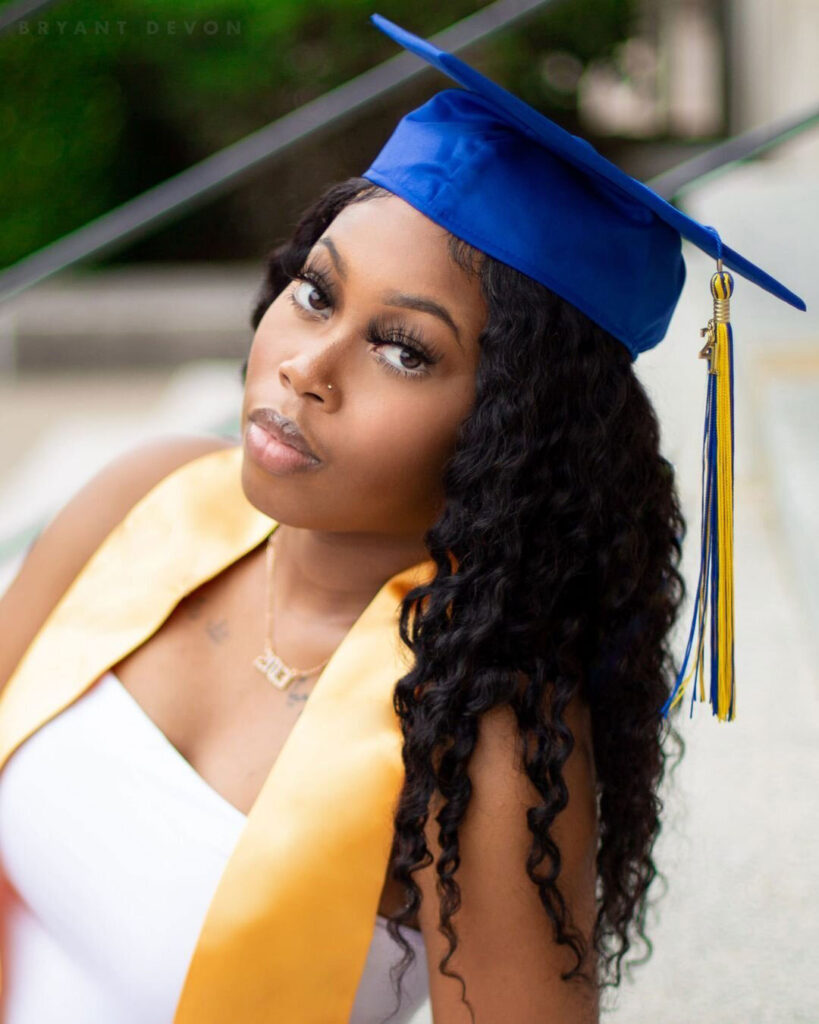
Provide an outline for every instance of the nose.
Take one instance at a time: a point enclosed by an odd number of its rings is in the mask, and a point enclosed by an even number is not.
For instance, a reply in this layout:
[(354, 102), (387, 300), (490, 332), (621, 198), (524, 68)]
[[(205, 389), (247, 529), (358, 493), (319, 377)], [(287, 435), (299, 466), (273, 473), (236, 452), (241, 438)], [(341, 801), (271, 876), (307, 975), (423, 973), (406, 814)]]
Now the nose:
[(330, 407), (334, 407), (341, 398), (341, 385), (340, 358), (343, 346), (338, 342), (329, 342), (317, 350), (305, 351), (284, 360), (280, 363), (278, 373), (280, 381), (284, 387), (292, 388), (300, 397), (311, 397)]

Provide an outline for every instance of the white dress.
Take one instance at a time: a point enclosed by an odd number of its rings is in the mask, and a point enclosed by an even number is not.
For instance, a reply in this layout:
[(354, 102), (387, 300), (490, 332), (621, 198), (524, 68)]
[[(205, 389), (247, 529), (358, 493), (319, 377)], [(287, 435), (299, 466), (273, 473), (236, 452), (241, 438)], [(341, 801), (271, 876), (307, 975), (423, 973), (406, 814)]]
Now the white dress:
[[(202, 923), (217, 885), (247, 818), (207, 783), (173, 745), (110, 670), (70, 706), (42, 726), (12, 754), (0, 775), (0, 943), (2, 1024), (171, 1024)], [(378, 916), (349, 1024), (381, 1024), (397, 1003), (389, 977), (389, 966), (401, 959), (402, 949), (387, 932), (385, 918)], [(389, 1024), (405, 1024), (428, 995), (426, 953), (420, 934), (406, 927), (403, 932), (417, 954), (402, 983), (401, 1008)]]

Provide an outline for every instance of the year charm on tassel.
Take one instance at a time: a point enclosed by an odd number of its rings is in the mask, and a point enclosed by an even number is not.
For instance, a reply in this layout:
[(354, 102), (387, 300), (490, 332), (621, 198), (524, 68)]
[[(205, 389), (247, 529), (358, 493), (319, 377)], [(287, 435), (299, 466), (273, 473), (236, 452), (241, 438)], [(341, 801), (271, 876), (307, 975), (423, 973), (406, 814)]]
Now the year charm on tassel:
[(708, 372), (715, 375), (716, 371), (712, 365), (712, 355), (715, 341), (714, 321), (712, 317), (708, 322), (707, 326), (700, 329), (700, 336), (707, 339), (705, 344), (699, 352), (699, 358), (707, 358), (709, 362), (708, 365)]
[[(704, 661), (706, 613), (710, 610), (710, 702), (713, 714), (723, 721), (735, 718), (733, 546), (734, 419), (733, 414), (733, 339), (730, 321), (730, 301), (734, 284), (732, 275), (723, 269), (722, 260), (717, 259), (717, 272), (710, 278), (715, 315), (699, 333), (707, 339), (698, 356), (709, 360), (702, 465), (703, 482), (700, 569), (694, 611), (684, 659), (671, 694), (662, 709), (663, 716), (680, 701), (693, 673), (694, 681), (691, 704), (691, 715), (699, 680), (699, 701), (705, 701)], [(696, 658), (688, 674), (684, 676), (696, 632)]]

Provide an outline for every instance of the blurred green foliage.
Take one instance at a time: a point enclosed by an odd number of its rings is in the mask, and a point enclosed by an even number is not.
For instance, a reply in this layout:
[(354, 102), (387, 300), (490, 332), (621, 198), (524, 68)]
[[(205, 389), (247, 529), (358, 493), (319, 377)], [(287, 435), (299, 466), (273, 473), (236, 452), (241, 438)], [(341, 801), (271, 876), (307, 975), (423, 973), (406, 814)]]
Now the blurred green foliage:
[[(0, 200), (0, 265), (8, 265), (305, 102), (401, 51), (366, 20), (374, 10), (427, 37), (487, 4), (471, 0), (242, 0), (117, 0), (104, 7), (86, 0), (65, 0), (15, 25), (0, 40)], [(573, 55), (583, 63), (605, 56), (632, 33), (638, 0), (557, 0), (519, 26), (468, 52), (468, 61), (574, 130), (574, 96), (553, 90), (542, 73), (542, 55), (553, 50)], [(248, 256), (259, 243), (250, 200), (235, 204), (220, 198), (206, 212), (199, 210), (124, 252), (126, 258), (202, 258)], [(373, 157), (384, 128), (372, 143), (363, 135), (364, 152)], [(455, 84), (429, 75), (430, 92)]]

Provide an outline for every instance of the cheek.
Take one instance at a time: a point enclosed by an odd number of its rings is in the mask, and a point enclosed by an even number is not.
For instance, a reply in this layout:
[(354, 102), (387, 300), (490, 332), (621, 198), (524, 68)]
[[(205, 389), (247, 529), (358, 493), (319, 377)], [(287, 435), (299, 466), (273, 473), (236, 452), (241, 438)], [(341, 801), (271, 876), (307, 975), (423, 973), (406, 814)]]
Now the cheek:
[(427, 493), (438, 484), (445, 463), (453, 451), (458, 426), (468, 409), (458, 410), (450, 392), (446, 405), (443, 400), (429, 403), (409, 400), (404, 404), (380, 404), (357, 417), (350, 435), (351, 449), (356, 451), (355, 468), (357, 484), (366, 487), (392, 488), (396, 494)]

